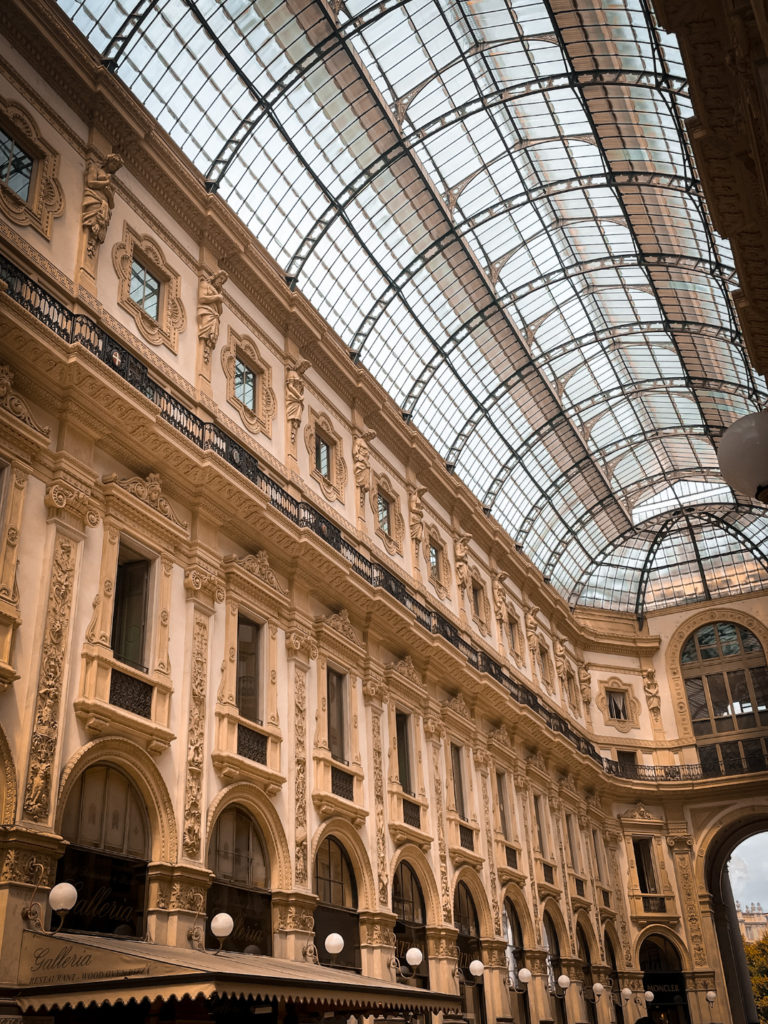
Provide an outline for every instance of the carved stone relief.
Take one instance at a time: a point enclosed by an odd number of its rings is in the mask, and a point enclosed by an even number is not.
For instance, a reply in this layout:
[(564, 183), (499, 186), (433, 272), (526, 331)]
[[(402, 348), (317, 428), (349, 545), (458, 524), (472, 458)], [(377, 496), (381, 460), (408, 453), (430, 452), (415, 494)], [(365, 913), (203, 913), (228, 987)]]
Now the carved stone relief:
[(162, 479), (158, 473), (149, 473), (146, 478), (136, 477), (119, 479), (114, 476), (105, 477), (103, 481), (106, 485), (114, 480), (124, 490), (138, 499), (177, 526), (186, 529), (188, 524), (178, 518), (172, 507), (162, 492)]
[(389, 900), (389, 877), (386, 845), (384, 811), (384, 790), (382, 756), (381, 715), (378, 707), (371, 704), (373, 755), (374, 764), (373, 769), (377, 860), (378, 870), (378, 887), (379, 903), (383, 906), (388, 906)]
[(197, 321), (198, 341), (203, 347), (203, 360), (205, 364), (209, 364), (219, 336), (220, 321), (223, 311), (223, 286), (229, 276), (224, 270), (214, 274), (202, 270), (198, 276)]
[(308, 882), (308, 859), (306, 769), (307, 762), (306, 753), (306, 672), (296, 664), (294, 678), (295, 728), (295, 881), (298, 886), (306, 886)]
[(52, 774), (55, 760), (69, 625), (71, 611), (76, 549), (75, 542), (58, 532), (55, 541), (35, 711), (35, 722), (30, 751), (24, 801), (24, 815), (37, 823), (48, 818), (50, 809)]
[(86, 169), (82, 208), (82, 225), (86, 235), (86, 256), (89, 261), (94, 262), (99, 248), (104, 242), (113, 212), (115, 192), (114, 175), (124, 163), (118, 154), (110, 153), (100, 161), (90, 161)]
[(199, 858), (201, 849), (202, 794), (202, 779), (204, 756), (205, 703), (208, 669), (208, 643), (209, 629), (207, 616), (197, 608), (194, 617), (190, 708), (189, 713), (187, 766), (184, 815), (183, 849), (186, 856), (195, 859)]
[(29, 427), (46, 438), (50, 436), (50, 428), (39, 424), (32, 415), (25, 400), (13, 390), (14, 372), (7, 364), (0, 364), (0, 407)]

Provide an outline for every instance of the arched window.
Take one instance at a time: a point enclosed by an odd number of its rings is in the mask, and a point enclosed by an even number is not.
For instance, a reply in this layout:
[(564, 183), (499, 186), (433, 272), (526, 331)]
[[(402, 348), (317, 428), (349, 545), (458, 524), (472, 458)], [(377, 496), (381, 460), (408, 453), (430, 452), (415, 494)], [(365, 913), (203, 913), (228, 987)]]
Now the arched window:
[(272, 948), (271, 901), (269, 890), (269, 864), (263, 836), (251, 816), (239, 808), (230, 807), (219, 815), (210, 839), (208, 865), (216, 877), (207, 893), (206, 908), (208, 927), (206, 933), (206, 945), (217, 949), (220, 941), (210, 933), (210, 921), (216, 913), (228, 912), (235, 922), (232, 933), (224, 942), (223, 948), (232, 951), (264, 955), (270, 955)]
[(460, 993), (463, 1014), (468, 1021), (485, 1024), (486, 1020), (484, 995), (482, 979), (476, 980), (469, 970), (470, 963), (476, 959), (481, 959), (480, 929), (475, 904), (468, 887), (464, 882), (459, 881), (456, 886), (454, 897), (454, 924), (458, 931), (457, 942)]
[(528, 998), (527, 986), (520, 983), (519, 972), (525, 966), (525, 951), (523, 945), (522, 931), (518, 915), (512, 902), (508, 898), (504, 900), (502, 919), (502, 928), (506, 943), (506, 955), (512, 1006), (512, 1017), (521, 1024), (530, 1024), (530, 1010)]
[[(342, 844), (333, 836), (328, 836), (319, 846), (315, 861), (315, 888), (319, 901), (314, 912), (315, 941), (320, 961), (331, 966), (360, 970), (360, 951), (359, 928), (357, 909), (358, 903), (356, 880), (350, 859)], [(344, 940), (344, 947), (341, 953), (335, 956), (328, 953), (325, 948), (325, 938), (332, 932), (340, 934)]]
[(66, 930), (103, 933), (139, 937), (144, 935), (147, 866), (150, 848), (148, 819), (143, 801), (132, 782), (120, 770), (100, 764), (87, 769), (77, 781), (65, 807), (61, 834), (70, 842), (57, 867), (56, 882), (69, 881), (78, 889), (78, 901), (66, 919)]
[[(698, 742), (700, 760), (705, 775), (718, 775), (765, 769), (768, 765), (766, 742), (763, 734), (768, 723), (768, 667), (763, 649), (755, 634), (743, 626), (729, 622), (715, 622), (701, 627), (689, 636), (681, 651), (681, 667), (693, 730)], [(703, 742), (704, 737), (721, 736), (720, 742)]]
[[(427, 956), (426, 921), (426, 911), (422, 890), (415, 872), (407, 861), (401, 861), (394, 874), (392, 890), (392, 908), (397, 918), (394, 928), (396, 947), (396, 954), (400, 961), (405, 976), (398, 976), (398, 980), (423, 988), (429, 988), (429, 973)], [(416, 947), (423, 953), (423, 961), (415, 968), (408, 967), (404, 956), (410, 947)]]
[(643, 980), (644, 990), (654, 992), (654, 1000), (649, 1010), (649, 1015), (653, 1021), (662, 1021), (666, 1024), (690, 1024), (690, 1020), (685, 983), (680, 956), (674, 945), (666, 937), (655, 935), (643, 941), (639, 954), (639, 965), (644, 974)]
[(577, 955), (581, 963), (584, 993), (586, 997), (585, 1002), (588, 1021), (592, 1024), (597, 1024), (596, 1008), (592, 991), (593, 979), (592, 973), (590, 948), (582, 926), (577, 923), (576, 930), (576, 937)]
[(553, 1020), (559, 1024), (566, 1024), (567, 1018), (565, 1006), (564, 992), (557, 984), (557, 980), (563, 973), (562, 969), (559, 938), (550, 914), (545, 912), (542, 919), (543, 925), (543, 940), (546, 953), (547, 986), (549, 991), (551, 1012)]

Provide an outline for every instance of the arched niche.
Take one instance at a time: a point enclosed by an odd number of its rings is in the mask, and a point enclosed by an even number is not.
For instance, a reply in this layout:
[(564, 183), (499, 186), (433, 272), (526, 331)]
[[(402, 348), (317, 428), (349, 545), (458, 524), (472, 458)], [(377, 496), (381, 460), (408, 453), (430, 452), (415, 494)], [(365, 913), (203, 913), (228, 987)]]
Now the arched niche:
[(542, 905), (541, 909), (542, 915), (542, 929), (544, 913), (548, 913), (555, 929), (560, 950), (560, 956), (565, 957), (572, 956), (567, 925), (557, 900), (549, 896)]
[(289, 890), (292, 886), (292, 869), (289, 846), (279, 814), (268, 797), (251, 783), (240, 782), (229, 786), (218, 793), (209, 806), (205, 846), (208, 850), (208, 843), (217, 819), (222, 812), (234, 805), (240, 807), (250, 814), (258, 826), (266, 843), (270, 872), (270, 889), (275, 890)]
[(688, 950), (678, 934), (670, 928), (663, 925), (653, 924), (645, 927), (635, 938), (633, 953), (633, 962), (639, 965), (640, 961), (640, 951), (643, 944), (647, 939), (652, 939), (656, 936), (668, 940), (675, 950), (680, 959), (682, 972), (693, 970), (694, 965)]
[(420, 848), (412, 844), (407, 844), (401, 847), (392, 865), (391, 874), (393, 878), (397, 868), (402, 861), (407, 861), (414, 871), (421, 886), (425, 904), (428, 926), (437, 926), (442, 924), (442, 913), (439, 892), (431, 864)]
[(754, 616), (736, 606), (726, 605), (716, 605), (687, 617), (679, 624), (668, 641), (665, 654), (665, 664), (670, 693), (675, 713), (680, 738), (694, 745), (695, 740), (689, 716), (681, 666), (682, 649), (689, 636), (703, 626), (721, 621), (734, 623), (745, 627), (755, 634), (768, 658), (768, 627)]
[(97, 764), (111, 765), (119, 769), (133, 782), (144, 801), (149, 818), (151, 838), (150, 856), (152, 861), (170, 864), (176, 863), (178, 852), (178, 836), (176, 822), (170, 795), (154, 761), (144, 749), (126, 739), (109, 737), (95, 740), (83, 747), (69, 760), (62, 773), (56, 804), (54, 826), (61, 833), (64, 810), (78, 778), (90, 767)]
[(576, 913), (573, 925), (581, 927), (586, 942), (591, 963), (596, 964), (601, 963), (603, 959), (602, 951), (592, 923), (586, 910), (581, 909)]

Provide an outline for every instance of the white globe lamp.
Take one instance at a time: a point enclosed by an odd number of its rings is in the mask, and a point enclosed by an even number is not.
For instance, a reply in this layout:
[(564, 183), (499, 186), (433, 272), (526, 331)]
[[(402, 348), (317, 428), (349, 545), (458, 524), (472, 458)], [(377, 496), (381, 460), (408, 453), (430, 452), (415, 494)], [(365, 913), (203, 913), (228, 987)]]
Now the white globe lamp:
[(629, 1001), (633, 994), (631, 989), (627, 987), (623, 987), (621, 991), (621, 996), (624, 1001)]
[(50, 891), (48, 898), (49, 904), (52, 910), (62, 915), (72, 909), (77, 901), (78, 895), (75, 886), (67, 882), (61, 882), (54, 886)]
[(341, 953), (344, 947), (344, 938), (338, 933), (333, 932), (328, 934), (325, 940), (324, 945), (325, 949), (330, 956), (335, 956)]
[(768, 504), (768, 409), (739, 418), (726, 429), (721, 438), (718, 450), (718, 460), (724, 479), (734, 490)]
[(716, 1001), (717, 995), (714, 990), (707, 990), (705, 997), (710, 1006)]
[(531, 971), (527, 968), (523, 966), (518, 972), (517, 976), (520, 983), (525, 985), (529, 984), (532, 979)]
[(654, 992), (647, 990), (644, 995), (645, 1002), (649, 1004), (653, 1002), (655, 998)]
[(565, 974), (563, 974), (558, 977), (557, 982), (558, 986), (565, 991), (567, 991), (571, 984), (571, 980), (569, 976)]
[(212, 919), (210, 925), (212, 934), (217, 938), (221, 940), (227, 937), (232, 933), (234, 926), (234, 920), (230, 914), (222, 912), (215, 915)]
[(473, 959), (469, 965), (469, 970), (471, 975), (476, 978), (482, 977), (484, 972), (484, 965), (480, 959)]
[(420, 949), (416, 947), (410, 947), (406, 952), (405, 956), (406, 962), (412, 968), (418, 967), (423, 962), (423, 955)]
[(603, 984), (599, 982), (595, 982), (592, 986), (592, 991), (595, 998), (597, 1000), (602, 996), (605, 990)]

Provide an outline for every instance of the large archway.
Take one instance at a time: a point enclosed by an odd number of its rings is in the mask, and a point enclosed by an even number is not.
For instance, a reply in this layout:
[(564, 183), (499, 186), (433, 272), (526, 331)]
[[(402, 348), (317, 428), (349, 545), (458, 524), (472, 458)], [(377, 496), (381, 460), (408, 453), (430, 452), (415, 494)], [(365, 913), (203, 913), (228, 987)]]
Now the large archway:
[(704, 863), (705, 883), (712, 900), (712, 913), (727, 994), (723, 993), (729, 1007), (733, 1024), (751, 1024), (758, 1019), (728, 870), (728, 863), (733, 852), (743, 841), (759, 833), (768, 832), (768, 808), (762, 800), (762, 807), (755, 806), (729, 818), (719, 829), (707, 845)]

